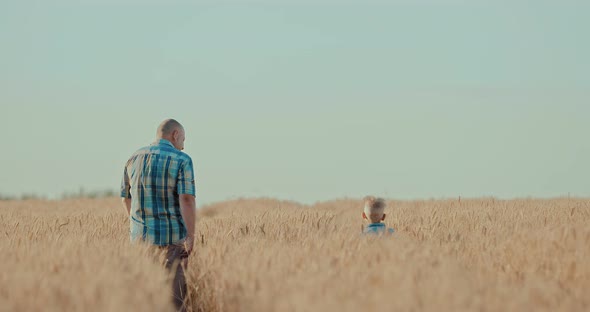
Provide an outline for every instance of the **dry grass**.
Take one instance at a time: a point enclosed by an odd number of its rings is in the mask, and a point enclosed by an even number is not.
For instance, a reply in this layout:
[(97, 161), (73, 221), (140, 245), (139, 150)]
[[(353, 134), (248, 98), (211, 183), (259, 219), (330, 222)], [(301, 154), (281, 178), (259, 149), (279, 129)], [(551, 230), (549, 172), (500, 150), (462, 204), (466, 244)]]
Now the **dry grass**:
[[(267, 199), (231, 201), (205, 207), (201, 210), (198, 228), (199, 242), (189, 266), (191, 307), (194, 311), (527, 311), (590, 311), (590, 226), (590, 200), (567, 199), (502, 201), (493, 199), (388, 202), (386, 223), (398, 230), (394, 237), (373, 238), (360, 236), (362, 205), (360, 200), (343, 200), (320, 203), (312, 207)], [(146, 247), (128, 245), (128, 224), (118, 199), (60, 201), (0, 201), (0, 223), (4, 237), (0, 242), (0, 311), (170, 311), (165, 271), (148, 256)]]

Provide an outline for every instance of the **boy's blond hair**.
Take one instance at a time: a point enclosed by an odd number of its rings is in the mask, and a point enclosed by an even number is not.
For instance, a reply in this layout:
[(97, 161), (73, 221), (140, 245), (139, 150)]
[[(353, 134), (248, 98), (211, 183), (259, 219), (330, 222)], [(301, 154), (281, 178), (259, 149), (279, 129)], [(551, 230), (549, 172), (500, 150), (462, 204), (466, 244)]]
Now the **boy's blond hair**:
[(383, 220), (384, 212), (386, 205), (385, 200), (381, 198), (377, 198), (373, 196), (367, 196), (363, 199), (364, 201), (364, 212), (367, 218), (373, 223), (378, 223)]

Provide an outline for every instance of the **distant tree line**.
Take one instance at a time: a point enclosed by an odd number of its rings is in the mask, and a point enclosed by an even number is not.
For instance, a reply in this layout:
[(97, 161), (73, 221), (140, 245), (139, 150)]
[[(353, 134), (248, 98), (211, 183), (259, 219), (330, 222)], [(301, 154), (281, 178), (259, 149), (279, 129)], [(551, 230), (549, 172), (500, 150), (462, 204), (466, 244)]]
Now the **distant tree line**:
[[(60, 199), (69, 199), (88, 198), (92, 199), (97, 198), (102, 198), (113, 197), (117, 196), (117, 192), (111, 189), (96, 191), (87, 191), (83, 188), (81, 188), (77, 191), (73, 192), (66, 192), (62, 193)], [(19, 200), (44, 200), (48, 197), (44, 195), (40, 195), (33, 193), (24, 193), (19, 196), (11, 195), (0, 194), (0, 201)]]
[(102, 198), (113, 197), (117, 195), (117, 194), (118, 193), (111, 189), (99, 191), (87, 191), (83, 188), (79, 188), (81, 189), (77, 192), (67, 192), (62, 194), (61, 198), (64, 199), (88, 198), (94, 199), (95, 198)]
[(47, 197), (46, 196), (42, 196), (34, 193), (25, 193), (18, 196), (12, 195), (8, 195), (0, 194), (0, 201), (17, 200), (24, 200), (43, 199), (47, 199)]

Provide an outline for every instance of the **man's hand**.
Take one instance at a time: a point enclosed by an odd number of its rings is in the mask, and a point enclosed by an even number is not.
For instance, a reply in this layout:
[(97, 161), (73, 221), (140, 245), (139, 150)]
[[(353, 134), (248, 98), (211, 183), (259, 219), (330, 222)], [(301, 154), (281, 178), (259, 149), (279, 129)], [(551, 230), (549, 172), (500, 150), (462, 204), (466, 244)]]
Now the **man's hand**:
[(130, 214), (131, 206), (131, 198), (127, 198), (123, 197), (122, 200), (122, 202), (125, 208), (126, 208), (126, 211), (129, 217)]
[(194, 236), (192, 237), (188, 237), (188, 235), (184, 243), (184, 247), (187, 253), (190, 255), (194, 247)]

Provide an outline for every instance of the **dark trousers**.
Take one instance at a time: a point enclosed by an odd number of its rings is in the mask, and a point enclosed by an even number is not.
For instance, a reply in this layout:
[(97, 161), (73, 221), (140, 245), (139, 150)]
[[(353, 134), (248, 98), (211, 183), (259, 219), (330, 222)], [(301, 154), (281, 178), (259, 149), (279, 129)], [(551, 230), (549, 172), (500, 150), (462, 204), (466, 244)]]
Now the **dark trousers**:
[(186, 311), (186, 307), (184, 305), (184, 300), (187, 295), (187, 287), (184, 269), (187, 263), (189, 255), (183, 245), (169, 245), (160, 247), (161, 250), (165, 251), (165, 266), (173, 275), (172, 289), (173, 291), (173, 303), (178, 311)]

